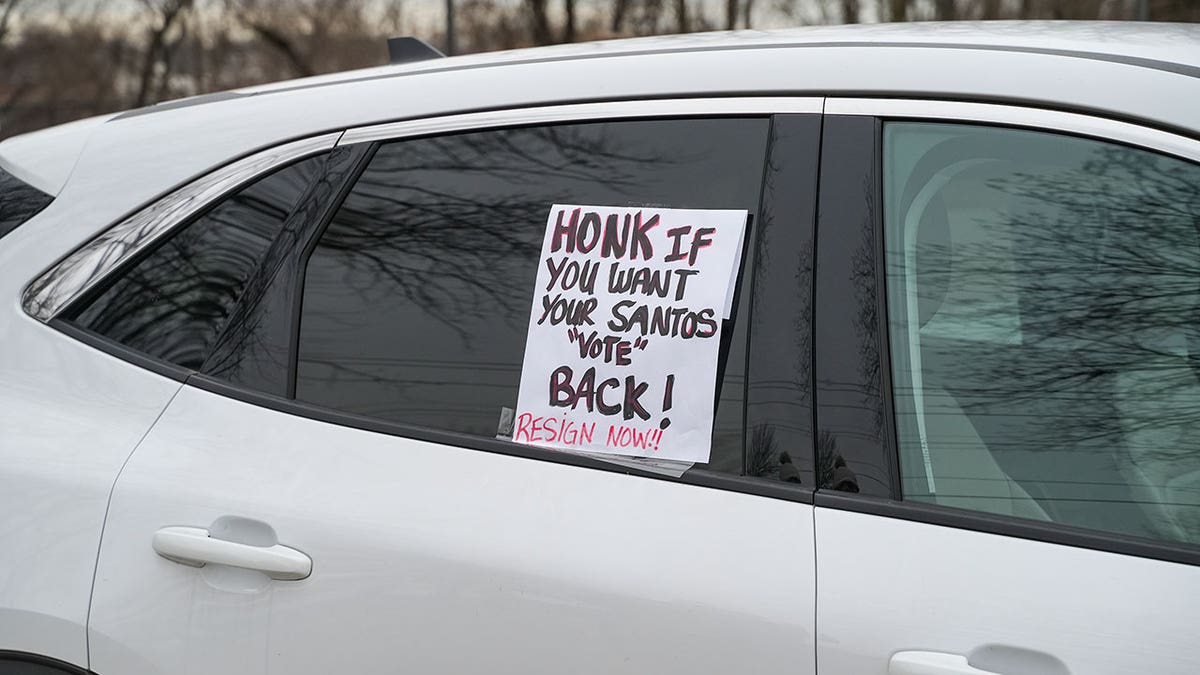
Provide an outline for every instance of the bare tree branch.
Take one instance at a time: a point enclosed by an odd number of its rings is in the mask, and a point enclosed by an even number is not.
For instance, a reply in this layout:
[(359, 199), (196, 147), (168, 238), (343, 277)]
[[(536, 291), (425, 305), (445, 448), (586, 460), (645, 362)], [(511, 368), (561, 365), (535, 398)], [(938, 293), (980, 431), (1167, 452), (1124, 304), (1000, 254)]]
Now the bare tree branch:
[(576, 39), (576, 9), (575, 0), (564, 0), (565, 19), (564, 32), (564, 42), (574, 42)]
[(534, 42), (539, 45), (544, 45), (551, 44), (553, 41), (548, 17), (546, 0), (525, 0), (525, 6), (528, 8), (530, 25)]
[[(161, 62), (165, 68), (169, 67), (165, 46), (168, 33), (185, 12), (191, 9), (194, 0), (164, 0), (160, 3), (153, 0), (140, 0), (147, 10), (154, 13), (156, 21), (150, 29), (149, 41), (143, 58), (138, 90), (134, 103), (134, 108), (148, 105), (155, 75), (156, 66)], [(164, 72), (159, 76), (165, 79), (170, 73)]]
[(13, 18), (16, 8), (20, 5), (23, 0), (2, 0), (0, 3), (0, 42), (3, 42), (10, 28), (12, 18)]
[(301, 77), (314, 75), (315, 71), (305, 58), (301, 54), (292, 40), (286, 35), (269, 24), (254, 19), (245, 14), (240, 14), (239, 18), (245, 26), (251, 30), (268, 45), (279, 51)]
[(847, 24), (859, 23), (859, 9), (858, 0), (841, 0), (842, 16), (842, 21)]

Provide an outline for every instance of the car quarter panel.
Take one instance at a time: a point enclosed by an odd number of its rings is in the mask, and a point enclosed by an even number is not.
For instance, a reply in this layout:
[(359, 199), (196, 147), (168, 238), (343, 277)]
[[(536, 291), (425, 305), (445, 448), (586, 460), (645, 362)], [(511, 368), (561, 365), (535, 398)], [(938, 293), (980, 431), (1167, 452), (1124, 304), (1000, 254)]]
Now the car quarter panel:
[[(136, 367), (76, 341), (25, 315), (20, 308), (20, 294), (29, 279), (17, 271), (26, 260), (46, 254), (23, 225), (0, 243), (0, 514), (0, 635), (0, 648), (38, 653), (81, 666), (87, 665), (86, 622), (93, 574), (109, 493), (125, 460), (180, 385), (174, 381)], [(28, 224), (51, 228), (76, 215), (71, 204), (55, 202)]]

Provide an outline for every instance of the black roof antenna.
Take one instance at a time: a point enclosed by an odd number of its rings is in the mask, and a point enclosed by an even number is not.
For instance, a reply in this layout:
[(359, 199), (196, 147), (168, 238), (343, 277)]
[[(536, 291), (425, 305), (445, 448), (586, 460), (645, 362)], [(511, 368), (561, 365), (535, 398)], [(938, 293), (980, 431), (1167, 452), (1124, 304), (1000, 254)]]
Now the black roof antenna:
[(394, 37), (387, 40), (389, 56), (389, 63), (392, 65), (415, 62), (438, 58), (444, 58), (445, 54), (417, 37), (405, 36), (407, 37)]

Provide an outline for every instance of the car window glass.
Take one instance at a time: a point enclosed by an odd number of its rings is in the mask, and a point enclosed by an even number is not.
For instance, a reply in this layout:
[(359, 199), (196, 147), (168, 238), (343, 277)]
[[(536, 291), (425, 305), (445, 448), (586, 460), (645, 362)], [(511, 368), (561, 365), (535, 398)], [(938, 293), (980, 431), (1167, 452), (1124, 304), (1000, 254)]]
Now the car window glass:
[(965, 125), (893, 123), (884, 130), (884, 188), (888, 302), (903, 488), (906, 499), (1179, 542), (1200, 543), (1200, 261), (1200, 168), (1188, 162), (1116, 144), (1039, 132)]
[(0, 168), (0, 237), (4, 236), (45, 208), (54, 198), (50, 195), (46, 194), (26, 183)]
[[(296, 389), (296, 399), (384, 420), (485, 437), (496, 436), (502, 408), (515, 408), (533, 289), (546, 219), (552, 203), (757, 210), (769, 123), (765, 118), (594, 123), (490, 131), (391, 143), (381, 147), (312, 252), (304, 284)], [(711, 467), (735, 473), (741, 472), (745, 327), (735, 324), (719, 394)]]
[(228, 197), (192, 223), (183, 228), (115, 278), (98, 296), (66, 314), (75, 324), (144, 353), (187, 368), (198, 369), (242, 291), (248, 277), (323, 164), (323, 155), (303, 160), (275, 172)]

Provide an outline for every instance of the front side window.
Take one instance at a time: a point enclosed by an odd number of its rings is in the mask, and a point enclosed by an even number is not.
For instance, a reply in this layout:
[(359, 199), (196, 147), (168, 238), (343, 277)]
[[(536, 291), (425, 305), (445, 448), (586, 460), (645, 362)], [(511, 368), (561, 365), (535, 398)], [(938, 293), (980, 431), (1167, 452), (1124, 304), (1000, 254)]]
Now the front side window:
[(68, 310), (64, 316), (74, 324), (146, 354), (189, 369), (199, 369), (245, 287), (246, 282), (325, 161), (325, 156), (317, 156), (290, 165), (262, 178), (221, 201), (189, 225), (185, 226), (128, 268), (118, 273), (97, 295)]
[(1200, 543), (1200, 167), (1181, 160), (1116, 144), (1048, 133), (967, 125), (890, 123), (884, 127), (884, 207), (888, 308), (903, 491), (906, 499), (1177, 542)]
[(4, 236), (45, 208), (54, 198), (24, 182), (5, 170), (0, 169), (0, 238)]
[[(297, 400), (394, 422), (489, 438), (497, 435), (504, 409), (516, 407), (532, 293), (547, 216), (554, 203), (757, 211), (769, 125), (766, 118), (593, 123), (487, 131), (383, 144), (320, 239), (308, 263), (303, 291), (296, 387)], [(718, 372), (719, 394), (710, 467), (735, 473), (741, 471), (745, 321), (727, 329), (731, 346)]]

